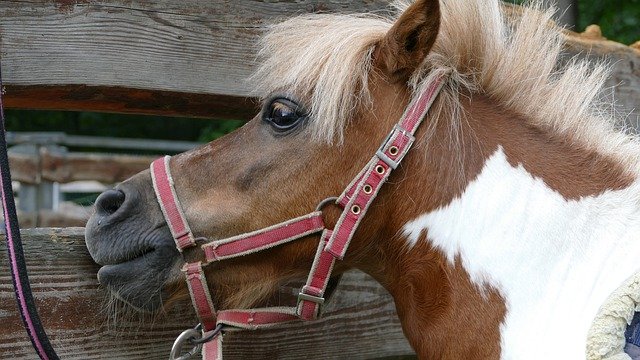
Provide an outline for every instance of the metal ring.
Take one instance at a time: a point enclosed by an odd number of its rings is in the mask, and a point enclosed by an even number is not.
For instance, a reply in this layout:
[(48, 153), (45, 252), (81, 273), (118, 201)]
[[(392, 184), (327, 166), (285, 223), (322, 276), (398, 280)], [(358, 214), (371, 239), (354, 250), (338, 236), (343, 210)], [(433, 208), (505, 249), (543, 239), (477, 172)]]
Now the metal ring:
[(339, 197), (330, 197), (321, 201), (317, 206), (315, 211), (320, 211), (326, 206), (333, 203), (333, 204), (337, 204), (338, 198)]
[(382, 165), (378, 165), (375, 167), (375, 171), (379, 174), (381, 175), (385, 173), (386, 170), (385, 169)]
[(351, 209), (351, 210), (353, 214), (358, 215), (361, 211), (361, 210), (360, 206), (356, 205), (353, 205)]
[(372, 193), (373, 189), (371, 185), (367, 184), (366, 183), (363, 187), (363, 192), (368, 195)]
[(389, 154), (393, 156), (397, 155), (399, 151), (398, 147), (394, 146), (391, 146), (389, 149)]
[(218, 324), (211, 332), (209, 335), (204, 336), (205, 334), (204, 329), (202, 332), (202, 336), (199, 338), (195, 339), (191, 339), (188, 341), (192, 344), (196, 345), (200, 345), (210, 341), (220, 334), (222, 332), (224, 325), (222, 324)]

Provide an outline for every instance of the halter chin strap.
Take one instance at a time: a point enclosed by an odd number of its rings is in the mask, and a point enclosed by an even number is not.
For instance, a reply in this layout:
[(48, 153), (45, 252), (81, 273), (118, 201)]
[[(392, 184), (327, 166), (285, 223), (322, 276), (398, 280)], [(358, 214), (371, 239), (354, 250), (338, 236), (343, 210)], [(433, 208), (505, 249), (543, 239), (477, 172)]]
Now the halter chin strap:
[[(171, 356), (180, 355), (181, 348), (187, 341), (193, 344), (204, 344), (202, 352), (204, 360), (222, 359), (222, 329), (261, 329), (296, 320), (312, 320), (318, 318), (335, 261), (343, 259), (356, 230), (382, 186), (410, 149), (415, 139), (414, 135), (444, 84), (444, 77), (438, 77), (417, 97), (413, 99), (404, 114), (375, 154), (339, 197), (330, 199), (343, 210), (333, 230), (325, 229), (321, 209), (329, 201), (323, 201), (314, 212), (259, 230), (220, 240), (207, 241), (200, 246), (205, 255), (206, 262), (186, 263), (183, 268), (194, 307), (200, 320), (201, 335), (193, 329), (186, 330), (176, 341)], [(215, 311), (202, 267), (214, 262), (246, 255), (284, 244), (320, 232), (320, 239), (313, 263), (305, 284), (299, 292), (297, 304), (291, 307), (274, 307), (248, 310), (240, 309)], [(169, 165), (170, 156), (155, 160), (151, 165), (151, 172), (154, 189), (163, 214), (179, 250), (196, 246), (196, 239), (191, 231), (175, 191)]]

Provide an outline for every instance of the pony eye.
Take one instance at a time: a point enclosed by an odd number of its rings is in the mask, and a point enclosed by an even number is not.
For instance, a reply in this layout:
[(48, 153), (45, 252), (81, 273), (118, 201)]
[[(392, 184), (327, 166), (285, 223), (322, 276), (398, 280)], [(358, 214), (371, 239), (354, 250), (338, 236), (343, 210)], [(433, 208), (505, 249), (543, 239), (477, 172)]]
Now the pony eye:
[(282, 98), (277, 98), (270, 102), (263, 114), (264, 120), (270, 124), (275, 131), (284, 132), (295, 128), (305, 117), (305, 115), (301, 114), (299, 106), (297, 104), (290, 100)]

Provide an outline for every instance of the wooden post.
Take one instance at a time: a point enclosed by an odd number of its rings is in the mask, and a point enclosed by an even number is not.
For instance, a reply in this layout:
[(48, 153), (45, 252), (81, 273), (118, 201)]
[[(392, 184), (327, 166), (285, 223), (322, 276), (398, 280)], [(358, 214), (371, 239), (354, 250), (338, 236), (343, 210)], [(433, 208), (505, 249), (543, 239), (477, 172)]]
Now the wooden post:
[(565, 27), (569, 29), (575, 29), (577, 24), (578, 12), (578, 5), (577, 0), (544, 0), (546, 6), (555, 6), (558, 10), (556, 17), (558, 24)]
[(25, 155), (31, 157), (35, 160), (36, 170), (33, 175), (35, 180), (33, 183), (22, 183), (18, 191), (18, 205), (17, 209), (20, 213), (21, 219), (25, 219), (31, 226), (42, 226), (38, 215), (43, 211), (57, 211), (60, 201), (59, 183), (42, 178), (42, 159), (41, 154), (44, 152), (62, 154), (66, 152), (66, 149), (58, 146), (38, 143), (32, 143), (30, 144), (20, 144), (9, 149), (10, 155)]

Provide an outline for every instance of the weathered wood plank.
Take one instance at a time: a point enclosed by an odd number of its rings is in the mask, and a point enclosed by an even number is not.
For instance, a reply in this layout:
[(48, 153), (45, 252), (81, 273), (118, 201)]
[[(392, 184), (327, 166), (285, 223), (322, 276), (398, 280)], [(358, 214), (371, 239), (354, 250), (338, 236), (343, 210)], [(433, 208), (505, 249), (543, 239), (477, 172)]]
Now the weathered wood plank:
[(223, 95), (213, 93), (209, 94), (159, 90), (137, 89), (119, 87), (84, 85), (14, 85), (8, 84), (7, 89), (6, 103), (8, 108), (58, 110), (70, 110), (168, 116), (203, 118), (215, 117), (221, 119), (250, 119), (258, 110), (257, 102), (253, 99), (246, 97)]
[(627, 125), (637, 133), (640, 133), (640, 50), (602, 38), (593, 38), (589, 33), (579, 34), (566, 31), (566, 49), (569, 54), (578, 54), (591, 59), (608, 63), (612, 68), (612, 75), (607, 81), (606, 86), (609, 93), (604, 96), (616, 103), (616, 110), (626, 121)]
[(148, 168), (150, 163), (158, 156), (113, 155), (105, 154), (75, 153), (59, 153), (49, 152), (43, 149), (38, 157), (19, 153), (10, 153), (9, 157), (13, 180), (36, 185), (40, 180), (63, 183), (67, 183), (72, 181), (93, 180), (108, 184), (120, 182), (139, 172)]
[(72, 209), (76, 211), (69, 211), (66, 205), (63, 208), (58, 210), (40, 210), (36, 213), (30, 212), (23, 212), (18, 209), (18, 219), (22, 228), (51, 227), (84, 227), (88, 220), (94, 209), (93, 207), (77, 207), (81, 209)]
[(127, 0), (73, 1), (29, 0), (2, 0), (0, 4), (0, 29), (5, 82), (7, 90), (6, 103), (8, 107), (148, 113), (160, 113), (168, 115), (248, 118), (254, 111), (254, 105), (242, 101), (249, 96), (251, 85), (244, 80), (252, 72), (256, 50), (255, 43), (264, 26), (278, 19), (307, 12), (368, 11), (383, 9), (387, 2), (382, 0), (282, 1), (278, 2), (258, 0), (229, 1), (171, 0), (133, 1)]
[[(196, 322), (189, 303), (182, 303), (145, 325), (136, 320), (109, 319), (104, 302), (105, 294), (97, 283), (96, 274), (98, 267), (90, 258), (84, 244), (83, 228), (31, 229), (22, 231), (31, 281), (42, 319), (56, 349), (63, 359), (159, 359), (167, 357), (173, 340), (183, 329)], [(359, 272), (348, 272), (327, 309), (325, 318), (311, 323), (295, 323), (267, 331), (230, 333), (225, 336), (225, 359), (294, 359), (307, 358), (310, 350), (326, 359), (362, 359), (413, 354), (401, 331), (392, 300), (386, 291), (367, 276)], [(0, 267), (0, 358), (33, 359), (35, 355), (23, 329), (14, 301), (10, 276), (6, 265)], [(282, 297), (292, 297), (298, 288), (286, 287), (282, 289)], [(0, 262), (6, 262), (6, 249), (2, 238)]]
[[(15, 108), (82, 110), (188, 116), (249, 119), (256, 110), (256, 104), (251, 98), (251, 84), (245, 81), (255, 67), (256, 41), (266, 25), (293, 15), (311, 12), (379, 12), (387, 9), (387, 0), (311, 0), (289, 1), (243, 0), (234, 1), (108, 0), (91, 1), (42, 0), (2, 0), (0, 4), (0, 42), (7, 93), (6, 105)], [(615, 65), (615, 73), (611, 83), (616, 85), (616, 99), (623, 105), (622, 112), (628, 112), (637, 108), (640, 91), (637, 81), (640, 64), (640, 51), (612, 43), (595, 41), (591, 43), (568, 44), (577, 51), (588, 53), (595, 46), (611, 53), (610, 59)], [(631, 115), (637, 121), (638, 111)]]

